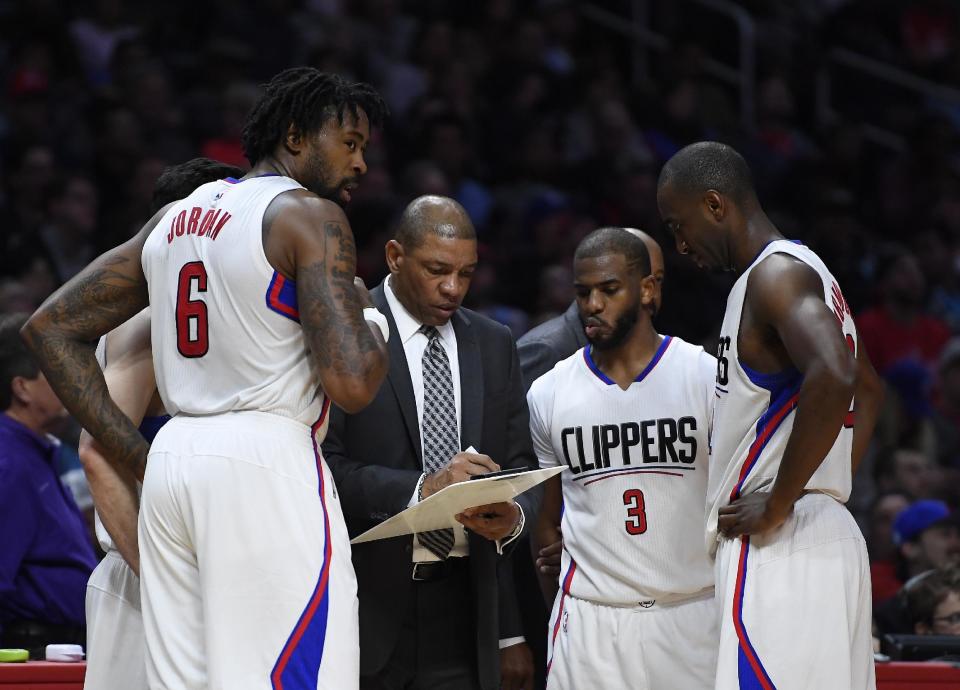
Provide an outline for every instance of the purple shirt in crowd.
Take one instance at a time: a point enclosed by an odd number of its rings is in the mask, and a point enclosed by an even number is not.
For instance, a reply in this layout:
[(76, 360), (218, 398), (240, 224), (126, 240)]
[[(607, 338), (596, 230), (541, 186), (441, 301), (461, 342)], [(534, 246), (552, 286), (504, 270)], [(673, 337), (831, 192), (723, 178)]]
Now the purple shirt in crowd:
[(13, 620), (27, 620), (60, 625), (81, 625), (85, 623), (84, 606), (86, 584), (96, 563), (96, 557), (79, 510), (70, 492), (62, 483), (54, 467), (55, 445), (47, 438), (37, 434), (4, 413), (0, 413), (0, 628)]

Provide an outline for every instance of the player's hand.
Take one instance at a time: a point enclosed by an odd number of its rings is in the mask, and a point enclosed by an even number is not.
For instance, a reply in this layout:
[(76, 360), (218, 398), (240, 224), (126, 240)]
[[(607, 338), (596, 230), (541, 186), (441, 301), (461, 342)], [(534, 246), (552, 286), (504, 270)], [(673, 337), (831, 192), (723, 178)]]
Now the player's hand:
[(726, 506), (720, 508), (718, 512), (718, 529), (725, 537), (732, 538), (743, 535), (758, 534), (777, 528), (785, 521), (792, 509), (792, 505), (785, 511), (776, 507), (770, 500), (771, 492), (757, 492), (740, 497)]
[(468, 508), (454, 517), (467, 528), (489, 540), (497, 540), (505, 538), (513, 532), (520, 520), (520, 508), (515, 502), (510, 501)]
[(370, 294), (363, 280), (359, 276), (355, 276), (354, 281), (354, 285), (362, 308), (374, 307)]
[(548, 576), (559, 577), (561, 568), (561, 555), (563, 544), (562, 539), (540, 549), (536, 561), (536, 567), (540, 573)]
[(529, 647), (526, 643), (522, 642), (502, 649), (500, 651), (501, 690), (533, 690), (534, 671), (533, 656)]
[(439, 491), (449, 485), (469, 480), (471, 476), (480, 475), (499, 471), (500, 467), (488, 455), (466, 452), (462, 452), (457, 454), (441, 469), (427, 476), (423, 483), (421, 493), (423, 498)]

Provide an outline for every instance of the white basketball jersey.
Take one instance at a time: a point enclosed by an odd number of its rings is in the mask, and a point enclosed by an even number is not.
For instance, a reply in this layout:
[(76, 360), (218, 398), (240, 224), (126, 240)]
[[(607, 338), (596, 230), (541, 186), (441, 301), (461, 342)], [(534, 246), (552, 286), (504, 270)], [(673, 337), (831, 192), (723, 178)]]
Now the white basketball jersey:
[[(738, 359), (738, 335), (750, 272), (770, 255), (776, 253), (788, 254), (806, 263), (820, 275), (823, 284), (824, 300), (834, 313), (851, 351), (856, 352), (857, 334), (853, 317), (836, 280), (817, 255), (807, 247), (787, 239), (770, 242), (736, 282), (728, 297), (718, 348), (715, 413), (712, 427), (711, 472), (708, 494), (710, 508), (707, 525), (707, 543), (712, 552), (716, 547), (718, 510), (739, 496), (773, 486), (792, 429), (802, 376), (796, 368), (769, 375), (751, 370)], [(828, 494), (845, 503), (851, 491), (851, 458), (853, 431), (853, 417), (850, 413), (835, 443), (806, 486), (807, 490)]]
[(589, 347), (580, 350), (534, 382), (528, 394), (533, 442), (542, 468), (566, 464), (570, 470), (561, 474), (564, 507), (561, 526), (564, 543), (561, 583), (566, 594), (612, 606), (649, 606), (683, 600), (713, 586), (712, 566), (702, 543), (708, 464), (708, 440), (715, 360), (701, 348), (667, 335), (649, 365), (625, 391), (605, 376), (593, 363)]
[[(324, 398), (317, 376), (311, 371), (310, 360), (299, 319), (295, 284), (274, 270), (263, 252), (262, 223), (265, 210), (278, 194), (303, 187), (292, 179), (275, 174), (237, 181), (230, 178), (205, 184), (171, 207), (144, 244), (142, 259), (152, 311), (152, 348), (158, 390), (169, 415), (213, 415), (250, 409), (288, 417), (308, 425), (318, 420)], [(317, 429), (319, 441), (326, 429)]]

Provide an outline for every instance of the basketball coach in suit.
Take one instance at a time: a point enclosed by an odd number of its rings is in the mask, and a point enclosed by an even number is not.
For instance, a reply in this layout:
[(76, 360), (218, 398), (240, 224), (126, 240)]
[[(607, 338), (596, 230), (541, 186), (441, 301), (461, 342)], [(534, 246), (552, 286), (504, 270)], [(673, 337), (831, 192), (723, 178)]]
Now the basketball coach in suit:
[[(460, 306), (478, 260), (474, 228), (463, 208), (451, 199), (429, 196), (416, 199), (403, 212), (395, 238), (386, 244), (389, 277), (371, 292), (373, 302), (389, 321), (389, 375), (373, 402), (357, 415), (334, 410), (322, 452), (334, 476), (349, 531), (353, 537), (454, 482), (500, 469), (536, 467), (528, 429), (528, 415), (516, 346), (507, 328)], [(462, 523), (452, 530), (440, 530), (355, 545), (352, 553), (358, 581), (362, 690), (497, 690), (500, 686), (499, 661), (501, 641), (520, 633), (500, 626), (498, 563), (508, 557), (512, 545), (534, 523), (541, 493), (534, 488), (513, 501), (469, 509), (456, 518)]]

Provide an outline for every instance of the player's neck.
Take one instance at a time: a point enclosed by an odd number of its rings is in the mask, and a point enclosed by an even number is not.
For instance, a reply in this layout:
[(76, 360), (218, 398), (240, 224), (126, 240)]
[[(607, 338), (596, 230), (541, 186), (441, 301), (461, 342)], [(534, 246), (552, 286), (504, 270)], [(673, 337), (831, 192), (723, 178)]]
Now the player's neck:
[(259, 161), (244, 177), (244, 179), (261, 176), (268, 174), (277, 174), (293, 178), (291, 166), (288, 165), (283, 161), (273, 156), (269, 156)]
[(626, 340), (617, 347), (604, 350), (591, 348), (591, 357), (598, 368), (622, 389), (627, 389), (647, 367), (655, 355), (663, 339), (649, 321), (645, 323), (638, 323)]
[(731, 257), (734, 270), (738, 273), (744, 272), (771, 241), (784, 239), (784, 237), (761, 209), (757, 208), (746, 220), (746, 229), (736, 237), (732, 238), (731, 247)]

